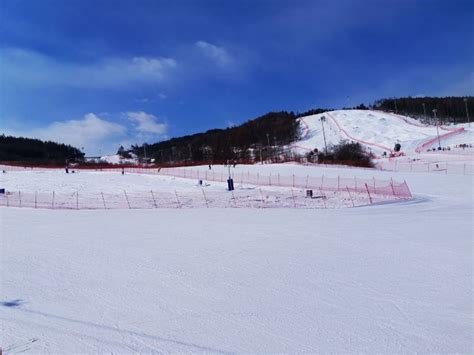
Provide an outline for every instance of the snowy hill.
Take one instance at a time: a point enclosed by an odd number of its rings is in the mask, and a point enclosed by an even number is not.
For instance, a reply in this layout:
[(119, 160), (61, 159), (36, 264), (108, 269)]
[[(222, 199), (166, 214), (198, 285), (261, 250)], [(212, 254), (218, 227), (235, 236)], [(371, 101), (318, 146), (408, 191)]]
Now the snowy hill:
[[(377, 156), (381, 156), (384, 152), (391, 153), (396, 143), (400, 143), (402, 151), (408, 155), (415, 154), (424, 149), (438, 146), (436, 126), (424, 125), (412, 118), (385, 112), (366, 110), (339, 110), (299, 118), (302, 131), (302, 139), (291, 145), (296, 152), (303, 154), (315, 148), (324, 150), (323, 123), (327, 145), (335, 145), (344, 140), (359, 142), (368, 150), (372, 152)], [(474, 130), (463, 125), (440, 126), (439, 130), (442, 146), (469, 143), (474, 143)], [(434, 138), (436, 142), (430, 143)]]

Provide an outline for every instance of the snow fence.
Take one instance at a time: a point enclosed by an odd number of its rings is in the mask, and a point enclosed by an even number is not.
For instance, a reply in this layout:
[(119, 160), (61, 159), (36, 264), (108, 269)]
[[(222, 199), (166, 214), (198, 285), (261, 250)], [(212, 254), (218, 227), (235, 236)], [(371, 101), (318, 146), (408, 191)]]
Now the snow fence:
[[(336, 177), (290, 176), (254, 174), (241, 172), (232, 175), (236, 189), (232, 191), (226, 191), (224, 185), (220, 191), (206, 189), (206, 182), (226, 183), (228, 178), (227, 174), (213, 171), (184, 168), (124, 168), (124, 173), (128, 173), (163, 175), (202, 181), (204, 185), (196, 184), (196, 191), (125, 191), (118, 193), (88, 192), (76, 192), (70, 193), (50, 191), (46, 192), (7, 191), (0, 195), (0, 206), (57, 209), (141, 209), (164, 208), (318, 208), (344, 208), (411, 199), (412, 195), (406, 182), (400, 183), (389, 180)], [(100, 170), (121, 174), (122, 168)]]

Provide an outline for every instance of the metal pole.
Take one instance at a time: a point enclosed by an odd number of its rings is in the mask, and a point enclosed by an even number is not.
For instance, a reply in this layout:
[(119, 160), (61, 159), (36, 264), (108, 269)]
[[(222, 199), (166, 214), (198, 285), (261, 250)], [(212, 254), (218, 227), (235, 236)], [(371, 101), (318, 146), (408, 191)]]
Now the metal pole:
[(438, 140), (438, 144), (439, 144), (438, 148), (440, 148), (437, 150), (441, 150), (440, 138), (439, 133), (439, 121), (438, 123), (436, 112), (437, 114), (437, 109), (433, 109), (434, 116), (436, 123), (437, 134)]
[(467, 100), (468, 102), (467, 98), (464, 98), (464, 100), (466, 112), (468, 123), (468, 127), (470, 127), (470, 119), (468, 109)]
[(323, 116), (322, 115), (321, 120), (322, 128), (324, 141), (325, 147), (325, 153), (327, 156), (327, 145), (324, 126), (325, 117)]

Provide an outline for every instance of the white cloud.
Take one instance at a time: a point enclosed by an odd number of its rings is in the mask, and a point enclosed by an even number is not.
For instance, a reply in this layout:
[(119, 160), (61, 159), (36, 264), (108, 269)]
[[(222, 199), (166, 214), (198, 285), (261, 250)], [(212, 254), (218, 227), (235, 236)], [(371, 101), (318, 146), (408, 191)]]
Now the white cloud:
[(32, 86), (63, 86), (87, 88), (111, 88), (124, 87), (136, 84), (151, 84), (162, 83), (167, 80), (178, 65), (175, 59), (158, 57), (105, 58), (98, 62), (81, 64), (60, 62), (51, 57), (36, 52), (13, 48), (0, 50), (0, 55), (2, 59), (2, 80), (6, 82), (19, 83)]
[(204, 41), (198, 41), (194, 44), (198, 50), (206, 56), (213, 60), (216, 64), (222, 67), (226, 67), (233, 64), (233, 59), (226, 49), (223, 48)]
[(138, 132), (146, 134), (163, 135), (167, 133), (168, 127), (166, 123), (157, 122), (157, 117), (151, 114), (141, 111), (137, 112), (126, 112), (125, 114), (129, 120), (136, 124), (135, 128)]
[(97, 154), (101, 149), (103, 153), (109, 148), (108, 143), (109, 141), (126, 135), (127, 131), (126, 127), (122, 125), (102, 119), (93, 113), (88, 113), (81, 119), (76, 120), (58, 121), (53, 122), (45, 127), (33, 129), (29, 131), (4, 131), (7, 135), (20, 136), (52, 141), (69, 144), (78, 148), (82, 148), (89, 154)]
[[(0, 128), (0, 134), (33, 138), (61, 143), (69, 144), (80, 149), (84, 148), (86, 155), (113, 154), (117, 151), (119, 145), (121, 144), (127, 147), (133, 144), (141, 144), (147, 142), (155, 142), (167, 138), (168, 126), (166, 123), (159, 122), (157, 117), (151, 114), (141, 111), (137, 112), (127, 112), (123, 114), (121, 118), (123, 124), (121, 124), (104, 119), (93, 113), (86, 114), (83, 118), (63, 121), (56, 121), (46, 125), (46, 126), (29, 130), (19, 130)], [(123, 121), (123, 115), (126, 117), (126, 121)]]

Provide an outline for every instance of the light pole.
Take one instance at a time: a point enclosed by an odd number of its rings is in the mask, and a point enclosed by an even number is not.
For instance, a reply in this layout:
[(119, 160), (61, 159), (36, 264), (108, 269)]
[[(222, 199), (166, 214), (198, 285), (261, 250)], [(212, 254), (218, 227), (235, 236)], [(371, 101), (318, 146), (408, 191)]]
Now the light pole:
[(438, 150), (441, 150), (440, 138), (439, 133), (439, 123), (437, 119), (437, 109), (433, 109), (432, 112), (434, 113), (434, 117), (435, 119), (437, 132), (438, 142)]
[(277, 157), (277, 149), (276, 140), (276, 136), (273, 136), (274, 146), (274, 157), (275, 161)]
[(465, 104), (466, 113), (468, 122), (468, 127), (470, 127), (470, 121), (467, 102), (468, 101), (467, 98), (463, 98), (465, 99), (463, 100)]
[(322, 128), (324, 141), (325, 147), (325, 153), (327, 156), (327, 146), (325, 132), (324, 125), (325, 117), (323, 116), (322, 115), (321, 120)]

